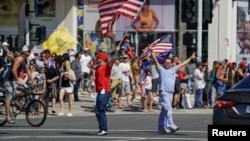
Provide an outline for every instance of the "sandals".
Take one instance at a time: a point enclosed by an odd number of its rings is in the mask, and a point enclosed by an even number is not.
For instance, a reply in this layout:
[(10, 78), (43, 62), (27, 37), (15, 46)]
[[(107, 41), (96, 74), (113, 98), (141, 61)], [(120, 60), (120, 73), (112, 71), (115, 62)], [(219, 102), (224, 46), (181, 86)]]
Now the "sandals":
[(6, 118), (6, 122), (10, 123), (11, 124), (15, 124), (15, 121), (11, 119), (12, 120), (7, 120)]
[(118, 107), (115, 109), (124, 109), (124, 107)]

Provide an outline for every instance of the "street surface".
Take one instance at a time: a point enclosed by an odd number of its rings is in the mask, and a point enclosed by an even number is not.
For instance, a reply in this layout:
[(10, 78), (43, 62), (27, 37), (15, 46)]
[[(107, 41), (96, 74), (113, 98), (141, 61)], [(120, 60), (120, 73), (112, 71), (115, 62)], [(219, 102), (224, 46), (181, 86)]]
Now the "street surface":
[[(159, 111), (157, 104), (155, 107), (154, 112), (150, 113), (141, 112), (139, 98), (134, 103), (135, 107), (122, 109), (118, 109), (113, 113), (107, 112), (108, 120), (109, 134), (105, 136), (96, 136), (95, 134), (98, 130), (98, 125), (93, 110), (93, 100), (90, 96), (85, 94), (80, 97), (82, 101), (74, 103), (73, 117), (59, 116), (49, 113), (46, 122), (42, 126), (37, 128), (29, 126), (23, 115), (19, 115), (15, 125), (6, 124), (0, 128), (0, 140), (13, 141), (70, 141), (120, 141), (162, 141), (166, 140), (173, 141), (207, 141), (207, 125), (211, 124), (212, 109), (174, 109), (173, 112), (174, 121), (181, 129), (175, 133), (162, 135), (157, 132), (157, 122)], [(67, 102), (64, 106), (66, 115), (67, 112)], [(57, 113), (59, 113), (59, 104), (57, 104)], [(123, 99), (125, 104), (125, 99)]]

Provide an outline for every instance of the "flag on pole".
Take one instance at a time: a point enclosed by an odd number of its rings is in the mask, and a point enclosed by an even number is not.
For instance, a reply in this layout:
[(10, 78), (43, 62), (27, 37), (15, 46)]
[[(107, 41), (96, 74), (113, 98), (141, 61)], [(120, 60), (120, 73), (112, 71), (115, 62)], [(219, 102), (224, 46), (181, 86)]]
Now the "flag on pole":
[[(153, 52), (157, 55), (162, 52), (168, 51), (172, 49), (173, 48), (172, 39), (172, 34), (167, 34), (163, 36), (152, 43), (151, 43), (153, 46)], [(140, 60), (145, 58), (149, 53), (148, 47), (144, 48), (146, 49), (143, 49), (142, 55), (141, 55), (139, 59), (140, 59)]]
[(52, 33), (49, 37), (42, 45), (44, 49), (46, 49), (50, 50), (51, 53), (55, 53), (60, 54), (65, 52), (69, 49), (73, 47), (73, 46), (77, 44), (77, 42), (68, 32), (66, 27), (64, 27)]
[(128, 18), (134, 19), (137, 15), (141, 8), (144, 3), (145, 0), (102, 0), (98, 3), (98, 7), (101, 23), (101, 27), (103, 32), (103, 36), (107, 36), (109, 29), (112, 29), (113, 25), (120, 15), (124, 16)]
[(178, 47), (175, 47), (169, 50), (167, 50), (158, 54), (156, 57), (158, 61), (160, 64), (164, 64), (165, 59), (169, 57), (171, 53), (175, 51), (177, 48)]

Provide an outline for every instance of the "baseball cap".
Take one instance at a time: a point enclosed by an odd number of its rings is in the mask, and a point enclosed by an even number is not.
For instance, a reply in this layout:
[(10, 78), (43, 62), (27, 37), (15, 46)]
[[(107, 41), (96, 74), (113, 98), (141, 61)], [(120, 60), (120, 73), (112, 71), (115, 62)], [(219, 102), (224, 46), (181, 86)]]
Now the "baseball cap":
[(247, 63), (245, 62), (241, 62), (240, 65), (241, 68), (246, 68), (247, 67)]
[(10, 45), (6, 42), (4, 42), (3, 41), (2, 46), (8, 46)]
[(84, 48), (84, 51), (89, 51), (91, 49), (87, 48)]
[(97, 58), (99, 58), (105, 61), (109, 60), (108, 59), (108, 57), (107, 53), (103, 52), (99, 52), (97, 56)]
[(124, 55), (123, 56), (124, 59), (128, 59), (130, 57), (126, 54)]
[(22, 47), (22, 51), (20, 52), (25, 52), (29, 51), (29, 49), (27, 45), (25, 45)]

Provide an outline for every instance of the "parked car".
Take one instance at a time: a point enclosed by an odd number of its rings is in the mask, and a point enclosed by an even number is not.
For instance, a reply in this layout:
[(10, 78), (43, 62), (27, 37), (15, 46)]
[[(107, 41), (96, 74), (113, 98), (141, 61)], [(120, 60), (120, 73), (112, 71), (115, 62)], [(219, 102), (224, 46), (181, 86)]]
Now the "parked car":
[(230, 89), (225, 92), (225, 94), (218, 98), (217, 99), (214, 107), (213, 108), (212, 124), (215, 125), (250, 125), (250, 75), (245, 78), (239, 82)]

